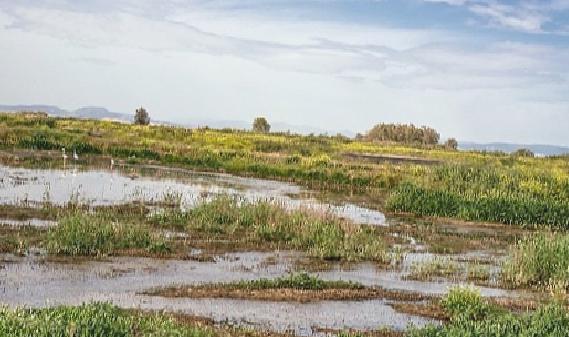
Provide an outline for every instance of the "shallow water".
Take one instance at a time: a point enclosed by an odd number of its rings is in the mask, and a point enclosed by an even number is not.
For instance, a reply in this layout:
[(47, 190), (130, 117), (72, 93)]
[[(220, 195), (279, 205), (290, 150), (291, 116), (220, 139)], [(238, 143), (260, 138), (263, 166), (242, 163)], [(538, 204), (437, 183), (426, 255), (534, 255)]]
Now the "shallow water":
[[(150, 297), (139, 293), (154, 287), (212, 282), (218, 282), (280, 276), (291, 270), (298, 254), (286, 253), (244, 253), (228, 254), (214, 262), (173, 261), (144, 258), (114, 258), (104, 261), (81, 260), (77, 263), (64, 263), (50, 262), (41, 257), (16, 257), (9, 255), (0, 255), (0, 305), (40, 307), (64, 304), (74, 305), (93, 301), (109, 301), (126, 308), (158, 309), (209, 317), (219, 322), (225, 322), (279, 331), (291, 330), (300, 335), (311, 335), (314, 327), (337, 329), (373, 329), (382, 326), (389, 326), (396, 329), (404, 329), (410, 322), (420, 326), (435, 321), (395, 312), (384, 300), (354, 301), (330, 301), (310, 303), (272, 302), (226, 299), (197, 299)], [(351, 275), (358, 275), (360, 270), (354, 270)]]
[(72, 201), (96, 206), (119, 204), (134, 201), (161, 201), (166, 195), (181, 196), (182, 207), (192, 207), (206, 196), (221, 194), (228, 194), (241, 196), (249, 200), (270, 200), (291, 208), (306, 208), (322, 211), (329, 211), (360, 224), (385, 225), (385, 217), (381, 212), (365, 208), (349, 203), (332, 204), (318, 201), (314, 198), (315, 194), (293, 184), (221, 174), (200, 173), (187, 170), (154, 167), (138, 169), (85, 169), (77, 168), (62, 170), (29, 169), (0, 166), (0, 204), (16, 204), (23, 203), (39, 205), (46, 201), (59, 205)]
[(15, 228), (20, 227), (26, 227), (47, 228), (52, 227), (57, 225), (57, 221), (52, 221), (33, 218), (30, 219), (22, 220), (4, 219), (0, 219), (0, 226), (15, 227)]

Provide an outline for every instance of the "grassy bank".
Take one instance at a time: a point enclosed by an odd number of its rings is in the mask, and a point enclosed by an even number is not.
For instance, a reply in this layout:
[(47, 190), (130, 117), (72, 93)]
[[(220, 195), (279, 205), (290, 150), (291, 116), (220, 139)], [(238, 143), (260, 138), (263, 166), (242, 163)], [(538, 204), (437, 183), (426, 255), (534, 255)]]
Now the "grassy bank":
[[(214, 171), (296, 182), (313, 188), (354, 192), (373, 196), (391, 194), (388, 203), (389, 209), (395, 212), (409, 212), (420, 215), (450, 217), (476, 221), (487, 221), (515, 225), (569, 227), (569, 157), (547, 158), (528, 158), (502, 154), (450, 151), (437, 146), (425, 147), (412, 147), (393, 144), (356, 141), (344, 137), (306, 136), (287, 134), (263, 134), (234, 130), (190, 129), (161, 126), (139, 126), (102, 121), (44, 118), (28, 118), (12, 114), (0, 114), (0, 145), (5, 150), (25, 149), (32, 150), (32, 158), (42, 150), (52, 150), (58, 157), (62, 147), (80, 152), (81, 157), (92, 155), (120, 158), (133, 163), (150, 162), (209, 171)], [(410, 162), (396, 163), (384, 160), (375, 161), (345, 154), (362, 154), (411, 156), (435, 160), (440, 165), (428, 166), (417, 165)]]

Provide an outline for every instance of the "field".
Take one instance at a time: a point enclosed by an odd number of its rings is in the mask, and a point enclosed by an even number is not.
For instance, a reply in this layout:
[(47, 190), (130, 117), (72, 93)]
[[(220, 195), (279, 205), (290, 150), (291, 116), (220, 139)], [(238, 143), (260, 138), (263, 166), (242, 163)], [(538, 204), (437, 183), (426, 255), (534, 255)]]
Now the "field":
[(569, 157), (542, 158), (495, 153), (455, 151), (436, 145), (406, 145), (350, 139), (340, 136), (261, 133), (239, 130), (189, 129), (167, 126), (138, 126), (106, 121), (49, 118), (36, 115), (0, 114), (0, 283), (4, 290), (0, 295), (0, 334), (5, 336), (67, 336), (255, 336), (259, 335), (424, 336), (566, 336), (569, 330), (567, 292), (569, 288)]

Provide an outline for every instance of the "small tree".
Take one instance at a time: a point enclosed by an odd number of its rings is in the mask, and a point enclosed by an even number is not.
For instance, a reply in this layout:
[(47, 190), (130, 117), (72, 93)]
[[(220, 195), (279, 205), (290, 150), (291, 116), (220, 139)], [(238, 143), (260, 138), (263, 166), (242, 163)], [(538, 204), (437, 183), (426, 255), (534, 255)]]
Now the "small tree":
[(521, 157), (534, 157), (534, 153), (529, 149), (525, 148), (520, 148), (513, 153), (514, 156)]
[(142, 107), (135, 110), (134, 123), (137, 125), (149, 125), (150, 121), (150, 118), (148, 112)]
[(445, 143), (445, 147), (448, 149), (457, 150), (458, 146), (458, 143), (456, 139), (454, 138), (449, 138)]
[(256, 117), (253, 124), (253, 131), (261, 133), (267, 133), (269, 132), (271, 127), (265, 117)]

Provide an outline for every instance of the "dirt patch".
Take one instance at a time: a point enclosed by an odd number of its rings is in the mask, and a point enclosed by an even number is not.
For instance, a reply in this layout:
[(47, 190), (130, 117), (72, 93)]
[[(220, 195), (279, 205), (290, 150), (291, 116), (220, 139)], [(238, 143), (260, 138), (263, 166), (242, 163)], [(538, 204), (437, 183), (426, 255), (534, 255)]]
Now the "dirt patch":
[(432, 301), (430, 302), (403, 302), (391, 303), (389, 304), (392, 308), (398, 312), (421, 317), (432, 318), (441, 321), (446, 321), (450, 318), (448, 316), (437, 302)]

